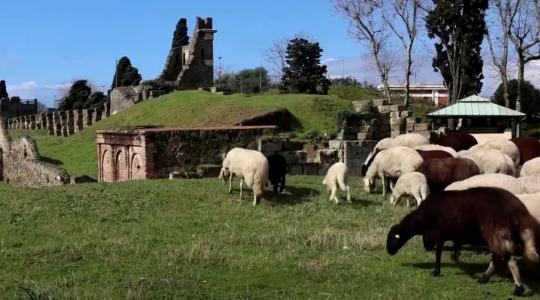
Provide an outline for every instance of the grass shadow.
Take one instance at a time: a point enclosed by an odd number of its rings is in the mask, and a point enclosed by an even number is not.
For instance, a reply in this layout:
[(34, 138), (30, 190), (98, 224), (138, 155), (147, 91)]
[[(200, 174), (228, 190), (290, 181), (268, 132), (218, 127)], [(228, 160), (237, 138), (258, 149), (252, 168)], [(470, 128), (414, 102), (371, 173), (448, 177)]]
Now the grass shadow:
[(52, 164), (57, 165), (59, 166), (65, 164), (62, 161), (52, 158), (44, 156), (40, 156), (41, 161), (43, 161)]
[[(277, 195), (276, 199), (273, 199), (272, 201), (276, 205), (295, 205), (300, 204), (304, 202), (308, 202), (312, 201), (320, 195), (319, 191), (315, 189), (303, 187), (287, 186), (284, 191), (284, 192)], [(273, 192), (268, 192), (270, 199), (272, 199), (273, 195)]]

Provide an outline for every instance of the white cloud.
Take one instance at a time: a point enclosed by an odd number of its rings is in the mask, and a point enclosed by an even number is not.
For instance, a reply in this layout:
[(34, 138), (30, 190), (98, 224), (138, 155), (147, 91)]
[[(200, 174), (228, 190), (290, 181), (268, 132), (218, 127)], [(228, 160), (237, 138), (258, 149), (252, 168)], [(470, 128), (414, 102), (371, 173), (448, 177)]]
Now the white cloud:
[(35, 81), (26, 81), (18, 84), (14, 84), (12, 85), (8, 84), (7, 87), (8, 92), (11, 97), (17, 96), (23, 99), (37, 99), (44, 104), (49, 107), (54, 107), (55, 105), (54, 100), (62, 97), (67, 90), (71, 86), (71, 82), (58, 83), (50, 84), (41, 84)]
[(330, 58), (325, 59), (321, 61), (322, 64), (326, 64), (331, 63), (337, 61), (337, 59), (335, 58), (330, 57)]

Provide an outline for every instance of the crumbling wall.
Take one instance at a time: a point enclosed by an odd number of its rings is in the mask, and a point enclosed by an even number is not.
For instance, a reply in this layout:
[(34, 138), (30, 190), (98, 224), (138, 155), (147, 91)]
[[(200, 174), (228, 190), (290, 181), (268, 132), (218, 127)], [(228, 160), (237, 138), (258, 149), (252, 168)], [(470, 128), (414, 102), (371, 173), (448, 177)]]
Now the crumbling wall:
[(227, 152), (234, 147), (257, 149), (257, 140), (262, 136), (275, 134), (278, 128), (274, 126), (235, 126), (231, 127), (176, 128), (151, 128), (106, 130), (97, 132), (98, 170), (98, 177), (100, 182), (109, 182), (142, 179), (167, 178), (175, 173), (198, 172), (212, 171), (212, 167), (218, 168)]
[(12, 141), (5, 129), (3, 120), (0, 121), (0, 145), (2, 148), (2, 171), (3, 179), (6, 183), (17, 186), (24, 186), (31, 187), (61, 185), (68, 184), (70, 180), (69, 174), (64, 169), (52, 164), (42, 161), (39, 155), (36, 143), (31, 137), (23, 137), (16, 140)]

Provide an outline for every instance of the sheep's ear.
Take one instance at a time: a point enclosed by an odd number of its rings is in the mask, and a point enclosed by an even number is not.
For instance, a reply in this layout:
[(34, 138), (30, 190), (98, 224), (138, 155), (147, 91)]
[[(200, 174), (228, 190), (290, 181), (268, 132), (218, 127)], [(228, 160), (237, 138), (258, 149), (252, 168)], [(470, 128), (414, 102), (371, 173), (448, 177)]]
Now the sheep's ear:
[(397, 234), (393, 236), (397, 239), (400, 239), (400, 235), (398, 234)]

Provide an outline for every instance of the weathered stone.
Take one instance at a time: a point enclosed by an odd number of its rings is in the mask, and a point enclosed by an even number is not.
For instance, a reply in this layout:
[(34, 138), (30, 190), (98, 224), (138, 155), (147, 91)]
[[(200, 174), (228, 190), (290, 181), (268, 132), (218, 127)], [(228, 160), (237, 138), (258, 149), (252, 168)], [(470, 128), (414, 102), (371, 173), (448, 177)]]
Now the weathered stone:
[(383, 106), (377, 106), (378, 111), (381, 113), (385, 113), (401, 111), (403, 109), (403, 105), (387, 105)]
[(393, 130), (395, 131), (391, 131), (390, 136), (392, 138), (394, 138), (400, 135), (401, 133), (401, 131), (399, 130)]
[(390, 102), (386, 99), (374, 99), (376, 100), (372, 100), (373, 104), (373, 106), (377, 107), (382, 106), (386, 106), (390, 104)]
[(415, 124), (414, 125), (414, 130), (417, 131), (425, 131), (429, 130), (429, 123), (417, 123)]
[(196, 171), (200, 178), (211, 178), (218, 177), (222, 167), (222, 165), (216, 164), (201, 164), (196, 167)]
[(287, 151), (279, 153), (286, 159), (287, 163), (288, 164), (292, 164), (307, 163), (307, 153), (304, 151)]
[(358, 133), (357, 139), (360, 140), (371, 140), (372, 138), (372, 134), (370, 133)]
[(400, 116), (402, 118), (407, 118), (411, 116), (412, 116), (413, 112), (412, 111), (408, 111), (404, 110), (406, 111), (401, 111)]
[(353, 107), (356, 113), (357, 112), (364, 112), (368, 110), (370, 105), (371, 104), (367, 101), (352, 101)]
[(344, 162), (348, 168), (350, 176), (361, 176), (361, 167), (368, 155), (373, 149), (377, 142), (378, 141), (365, 141), (358, 143), (346, 143), (344, 150)]

